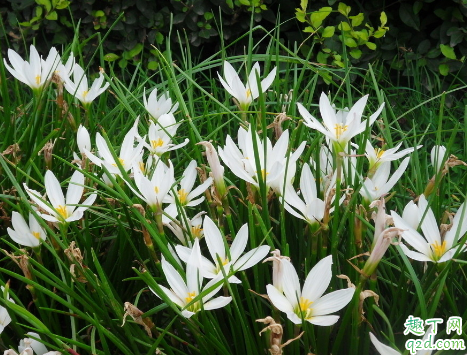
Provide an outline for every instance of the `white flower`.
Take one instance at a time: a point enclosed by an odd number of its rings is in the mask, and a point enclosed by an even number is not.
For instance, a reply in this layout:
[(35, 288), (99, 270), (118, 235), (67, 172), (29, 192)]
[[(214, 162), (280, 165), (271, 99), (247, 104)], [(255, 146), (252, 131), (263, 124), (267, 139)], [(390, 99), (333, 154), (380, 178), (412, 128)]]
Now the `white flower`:
[[(6, 308), (2, 306), (0, 306), (0, 334), (1, 334), (11, 321), (11, 317), (10, 317)], [(9, 301), (14, 303), (14, 302), (9, 296), (7, 292), (5, 299)], [(3, 297), (4, 290), (4, 286), (0, 286), (1, 292), (0, 296)]]
[(181, 218), (181, 221), (177, 222), (171, 221), (166, 225), (174, 234), (183, 245), (191, 247), (195, 238), (200, 239), (204, 236), (203, 223), (203, 215), (207, 213), (203, 211), (197, 214), (192, 218)]
[[(143, 151), (143, 143), (141, 142), (135, 147), (134, 147), (136, 131), (135, 125), (126, 134), (122, 143), (118, 160), (124, 171), (129, 171), (136, 163), (140, 162)], [(96, 165), (100, 167), (104, 166), (112, 174), (122, 176), (121, 172), (116, 161), (113, 156), (107, 143), (100, 133), (96, 133), (96, 144), (99, 157), (96, 156), (83, 146), (83, 150), (86, 156)]]
[[(34, 339), (40, 339), (39, 334), (33, 332), (29, 332), (25, 335), (31, 335), (34, 338), (25, 338), (21, 340), (18, 349), (19, 355), (34, 355), (32, 354), (41, 355), (61, 355), (61, 353), (57, 351), (48, 351), (46, 347), (40, 342)], [(4, 355), (18, 355), (18, 353), (12, 349), (4, 351)]]
[(144, 142), (144, 146), (153, 154), (160, 156), (166, 152), (178, 149), (188, 144), (189, 140), (187, 139), (182, 143), (178, 145), (171, 143), (172, 139), (175, 135), (178, 128), (180, 124), (176, 122), (174, 115), (171, 113), (167, 114), (164, 114), (160, 116), (157, 122), (157, 126), (152, 120), (150, 124), (148, 135), (149, 144), (145, 143)]
[(349, 303), (353, 296), (355, 289), (351, 288), (344, 289), (332, 292), (324, 296), (322, 296), (329, 285), (332, 275), (331, 267), (332, 263), (332, 256), (328, 256), (317, 263), (309, 273), (301, 290), (297, 272), (289, 260), (282, 260), (284, 270), (282, 279), (283, 293), (278, 290), (274, 285), (267, 285), (267, 293), (271, 301), (275, 307), (286, 314), (289, 320), (296, 324), (300, 324), (305, 320), (315, 325), (328, 326), (334, 324), (338, 321), (339, 316), (335, 315), (328, 315), (341, 309)]
[[(260, 140), (257, 133), (250, 126), (248, 132), (240, 127), (238, 133), (238, 148), (228, 134), (224, 148), (219, 148), (219, 155), (224, 163), (228, 166), (235, 175), (259, 188), (259, 174), (268, 188), (272, 187), (277, 193), (281, 194), (284, 183), (291, 182), (295, 171), (295, 163), (305, 147), (304, 141), (287, 161), (287, 154), (289, 139), (289, 133), (286, 129), (273, 147), (268, 137), (265, 141)], [(258, 161), (256, 160), (253, 139), (256, 139)], [(265, 152), (264, 145), (267, 147)]]
[(2, 333), (6, 326), (7, 327), (11, 321), (11, 317), (10, 317), (6, 308), (2, 306), (0, 306), (0, 334)]
[(167, 202), (168, 193), (175, 182), (173, 165), (169, 159), (169, 166), (167, 167), (163, 162), (159, 160), (156, 166), (151, 178), (144, 176), (139, 169), (134, 169), (134, 180), (139, 192), (134, 190), (131, 185), (127, 185), (137, 194), (137, 196), (143, 200), (155, 211), (161, 211), (163, 202)]
[(394, 186), (400, 178), (405, 171), (408, 165), (410, 158), (406, 157), (402, 162), (397, 170), (396, 170), (389, 179), (390, 173), (391, 163), (390, 161), (384, 162), (378, 167), (375, 173), (371, 178), (367, 177), (362, 187), (359, 192), (363, 197), (366, 201), (371, 202), (378, 199), (382, 196), (389, 192)]
[[(370, 332), (369, 335), (370, 335), (370, 339), (373, 344), (380, 355), (401, 355), (401, 353), (386, 345), (382, 343)], [(423, 345), (427, 340), (431, 340), (432, 343), (434, 339), (434, 335), (431, 339), (429, 335), (432, 335), (432, 326), (430, 326), (430, 328), (425, 332), (425, 336), (420, 340)], [(431, 355), (432, 351), (433, 350), (420, 350), (415, 353), (418, 355)]]
[(440, 171), (443, 166), (444, 161), (445, 161), (447, 149), (444, 146), (440, 145), (436, 145), (432, 148), (430, 156), (432, 165), (435, 168), (436, 172)]
[(301, 103), (297, 103), (298, 108), (301, 115), (304, 119), (307, 126), (314, 129), (318, 130), (331, 140), (335, 152), (341, 152), (345, 151), (348, 142), (352, 138), (366, 129), (367, 125), (371, 126), (377, 118), (384, 107), (384, 102), (374, 114), (370, 116), (369, 120), (361, 122), (361, 118), (369, 95), (364, 96), (356, 102), (350, 110), (346, 109), (342, 110), (335, 110), (326, 95), (322, 92), (319, 103), (319, 107), (323, 121), (323, 125), (307, 111)]
[(42, 88), (50, 79), (60, 61), (60, 56), (54, 47), (50, 49), (48, 57), (45, 61), (40, 57), (34, 45), (30, 45), (30, 58), (29, 62), (22, 59), (16, 52), (11, 49), (8, 49), (8, 57), (12, 66), (11, 68), (7, 63), (6, 58), (4, 61), (5, 66), (8, 70), (15, 78), (29, 86), (34, 90)]
[(73, 71), (73, 69), (75, 65), (75, 59), (73, 53), (74, 52), (71, 52), (65, 64), (64, 65), (61, 61), (54, 72), (55, 76), (56, 74), (60, 79), (60, 81), (64, 83), (69, 78)]
[(317, 224), (324, 218), (326, 203), (317, 197), (316, 183), (308, 164), (304, 164), (300, 179), (300, 189), (303, 197), (303, 201), (295, 191), (292, 185), (288, 185), (286, 188), (284, 208), (290, 213), (296, 217), (304, 220), (311, 224)]
[[(218, 72), (218, 75), (221, 83), (228, 92), (231, 95), (236, 99), (242, 111), (246, 111), (253, 100), (259, 97), (257, 77), (261, 75), (259, 63), (254, 64), (248, 78), (246, 86), (243, 84), (235, 70), (229, 62), (225, 61), (224, 64), (224, 73), (225, 81)], [(268, 75), (266, 78), (261, 81), (261, 90), (263, 94), (267, 90), (274, 80), (277, 68), (275, 67)]]
[(83, 68), (78, 64), (73, 65), (73, 77), (74, 81), (70, 80), (69, 78), (65, 78), (65, 88), (70, 94), (74, 96), (85, 106), (89, 105), (95, 98), (101, 94), (107, 89), (110, 84), (106, 83), (103, 87), (104, 77), (100, 71), (99, 76), (96, 80), (95, 79), (90, 89), (88, 86), (88, 80), (85, 74)]
[[(186, 267), (186, 283), (182, 277), (171, 264), (162, 257), (162, 268), (165, 276), (171, 288), (170, 290), (164, 286), (158, 285), (166, 296), (174, 303), (182, 309), (182, 315), (189, 319), (192, 315), (201, 310), (211, 310), (220, 308), (225, 306), (233, 299), (230, 297), (218, 297), (209, 301), (220, 289), (222, 285), (220, 278), (211, 280), (202, 288), (202, 276), (198, 267), (199, 263), (196, 259), (200, 258), (199, 240), (196, 239)], [(207, 292), (213, 285), (219, 284), (213, 291)], [(152, 288), (151, 290), (156, 296), (160, 297)]]
[[(264, 245), (251, 250), (242, 256), (241, 255), (245, 249), (248, 241), (248, 227), (245, 223), (237, 233), (228, 253), (226, 249), (225, 242), (218, 228), (210, 218), (206, 216), (203, 223), (204, 232), (204, 236), (211, 256), (214, 263), (204, 257), (201, 258), (201, 262), (200, 271), (204, 277), (211, 278), (222, 277), (224, 272), (227, 276), (231, 272), (235, 272), (245, 270), (255, 265), (263, 259), (269, 251), (271, 247)], [(191, 252), (189, 248), (178, 245), (175, 249), (181, 260), (186, 262)], [(229, 277), (228, 281), (232, 283), (240, 283), (241, 281), (233, 275)]]
[(180, 182), (180, 188), (175, 192), (177, 193), (170, 192), (166, 200), (171, 203), (174, 204), (178, 203), (182, 206), (192, 207), (198, 205), (204, 201), (205, 197), (195, 198), (203, 193), (212, 183), (212, 178), (210, 177), (205, 180), (202, 184), (193, 189), (197, 174), (197, 162), (193, 159), (185, 170), (182, 178)]
[[(20, 353), (23, 351), (27, 348), (31, 348), (34, 352), (34, 353), (38, 355), (42, 355), (48, 352), (48, 351), (44, 344), (43, 344), (37, 340), (30, 338), (25, 338), (20, 341), (18, 348), (18, 350)], [(25, 335), (29, 335), (35, 338), (40, 339), (40, 338), (39, 334), (33, 332), (29, 332)]]
[(51, 170), (47, 170), (44, 181), (47, 194), (50, 204), (45, 201), (37, 191), (29, 188), (24, 183), (24, 187), (30, 198), (46, 213), (39, 213), (41, 217), (50, 222), (67, 223), (81, 219), (85, 210), (89, 208), (94, 202), (97, 196), (96, 192), (92, 194), (78, 207), (78, 205), (84, 191), (84, 175), (78, 171), (74, 172), (70, 180), (69, 185), (65, 199), (59, 182)]
[[(412, 201), (405, 207), (402, 218), (395, 212), (391, 210), (391, 215), (394, 221), (394, 225), (398, 228), (403, 230), (402, 236), (407, 243), (413, 247), (416, 251), (409, 250), (404, 244), (399, 244), (406, 255), (414, 260), (423, 261), (430, 261), (440, 263), (450, 260), (460, 247), (457, 247), (458, 242), (467, 231), (467, 203), (465, 202), (460, 206), (455, 216), (450, 229), (442, 239), (433, 211), (428, 207), (428, 203), (424, 195), (421, 195), (418, 202), (418, 208)], [(423, 233), (423, 236), (416, 230), (418, 223)], [(461, 251), (465, 251), (465, 246), (461, 246)]]
[(399, 152), (396, 151), (401, 147), (402, 143), (393, 148), (385, 150), (378, 148), (373, 147), (369, 140), (367, 140), (366, 145), (365, 155), (369, 161), (370, 165), (369, 169), (377, 169), (382, 162), (392, 161), (401, 158), (406, 155), (412, 152), (416, 149), (422, 148), (422, 144), (416, 147), (407, 148)]
[(173, 114), (177, 109), (179, 105), (178, 103), (172, 104), (172, 101), (167, 92), (165, 92), (157, 99), (157, 89), (155, 87), (147, 99), (146, 98), (145, 88), (144, 90), (143, 99), (144, 105), (149, 114), (156, 120), (158, 120), (160, 116), (167, 114)]
[(77, 133), (77, 142), (78, 148), (81, 154), (85, 154), (85, 150), (90, 151), (91, 149), (91, 145), (90, 136), (88, 130), (82, 125), (81, 124), (78, 128)]
[(11, 218), (13, 229), (7, 227), (7, 231), (11, 238), (17, 243), (24, 246), (33, 247), (37, 247), (40, 243), (42, 241), (46, 240), (47, 236), (45, 232), (35, 218), (32, 213), (29, 213), (29, 227), (24, 218), (18, 212), (14, 211)]

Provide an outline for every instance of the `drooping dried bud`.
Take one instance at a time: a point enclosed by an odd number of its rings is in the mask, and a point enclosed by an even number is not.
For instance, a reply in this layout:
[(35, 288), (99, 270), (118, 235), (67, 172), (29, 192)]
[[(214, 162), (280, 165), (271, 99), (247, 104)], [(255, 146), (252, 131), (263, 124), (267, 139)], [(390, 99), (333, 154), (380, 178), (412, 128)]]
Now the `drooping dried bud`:
[(148, 336), (152, 338), (152, 335), (151, 328), (156, 327), (149, 317), (142, 318), (142, 315), (145, 313), (139, 309), (129, 302), (125, 302), (124, 307), (125, 313), (123, 317), (123, 320), (122, 327), (125, 323), (127, 315), (128, 316), (130, 316), (136, 323), (140, 325), (144, 328), (148, 335)]

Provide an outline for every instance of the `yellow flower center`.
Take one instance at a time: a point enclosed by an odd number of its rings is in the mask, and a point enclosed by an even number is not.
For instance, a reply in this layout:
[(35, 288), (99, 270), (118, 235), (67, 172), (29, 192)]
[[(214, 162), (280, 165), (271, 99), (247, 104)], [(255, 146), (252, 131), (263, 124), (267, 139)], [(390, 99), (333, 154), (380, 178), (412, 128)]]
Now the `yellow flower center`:
[(375, 152), (377, 159), (381, 159), (381, 158), (385, 152), (385, 150), (379, 148), (375, 148)]
[(299, 315), (300, 315), (305, 319), (311, 319), (312, 317), (312, 310), (314, 310), (310, 307), (313, 302), (303, 297), (300, 297), (298, 308)]
[(160, 138), (156, 139), (158, 140), (151, 140), (151, 144), (154, 149), (159, 148), (157, 147), (162, 147), (164, 145), (164, 141)]
[[(267, 169), (263, 169), (259, 172), (261, 172), (262, 180), (265, 181), (266, 181), (267, 174), (268, 176), (269, 174), (270, 173), (265, 170)], [(258, 174), (258, 171), (254, 172), (257, 174)]]
[(88, 96), (88, 91), (83, 91), (83, 95), (82, 93), (83, 98), (86, 98), (87, 94)]
[(155, 185), (154, 190), (156, 193), (159, 193), (159, 189), (157, 185), (156, 187)]
[[(124, 166), (124, 160), (122, 158), (118, 158), (119, 161), (122, 166)], [(117, 164), (111, 164), (115, 167), (117, 167)]]
[(434, 242), (436, 243), (431, 244), (431, 248), (433, 252), (434, 255), (433, 255), (436, 260), (440, 259), (442, 255), (444, 255), (446, 251), (446, 241), (443, 241), (441, 245), (436, 241)]
[[(200, 310), (201, 308), (201, 304), (200, 302), (197, 302), (193, 303), (187, 307), (185, 309), (191, 312), (196, 312)], [(197, 296), (196, 292), (189, 292), (188, 295), (188, 297), (185, 297), (185, 300), (187, 304), (193, 301), (196, 296)]]
[(69, 217), (67, 209), (67, 207), (63, 205), (59, 205), (56, 209), (58, 213), (63, 219), (67, 219)]
[(145, 164), (143, 162), (139, 162), (139, 164), (138, 164), (140, 169), (142, 173), (145, 173)]
[(183, 189), (179, 189), (181, 190), (178, 190), (178, 194), (180, 203), (184, 205), (185, 203), (186, 205), (188, 193)]
[(348, 129), (348, 126), (346, 124), (344, 127), (344, 125), (340, 123), (336, 123), (334, 128), (336, 133), (336, 139), (339, 139), (342, 134)]
[(196, 296), (196, 292), (189, 292), (188, 295), (189, 296), (185, 298), (186, 302), (187, 303), (191, 302)]
[(252, 96), (251, 90), (248, 88), (246, 92), (247, 99), (248, 98)]
[(36, 84), (39, 85), (41, 81), (41, 76), (39, 75), (38, 74), (35, 78)]
[(40, 238), (40, 233), (38, 232), (32, 232), (32, 234), (35, 238), (39, 240)]
[(201, 225), (196, 225), (198, 226), (191, 226), (191, 232), (193, 237), (196, 238), (200, 238), (203, 231), (203, 228), (202, 230)]

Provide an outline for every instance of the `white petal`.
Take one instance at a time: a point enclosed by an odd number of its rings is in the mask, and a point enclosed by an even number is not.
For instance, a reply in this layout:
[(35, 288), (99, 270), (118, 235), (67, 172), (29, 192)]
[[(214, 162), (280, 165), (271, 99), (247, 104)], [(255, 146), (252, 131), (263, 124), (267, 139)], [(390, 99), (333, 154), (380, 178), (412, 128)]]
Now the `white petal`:
[(169, 264), (163, 257), (162, 262), (162, 268), (167, 280), (167, 281), (174, 292), (181, 299), (185, 297), (189, 292), (186, 285), (184, 281), (180, 275), (171, 264)]
[(333, 315), (330, 315), (326, 316), (320, 316), (312, 317), (311, 319), (307, 319), (307, 321), (313, 324), (321, 326), (329, 326), (334, 324), (338, 321), (339, 317), (340, 316)]
[(207, 215), (204, 220), (203, 226), (205, 239), (208, 246), (209, 251), (214, 262), (217, 266), (218, 260), (218, 256), (222, 262), (226, 258), (224, 240), (219, 230), (212, 220)]
[(204, 304), (204, 309), (207, 310), (211, 310), (220, 308), (224, 307), (231, 302), (232, 298), (233, 297), (225, 297), (221, 296), (211, 300)]
[(66, 196), (66, 204), (69, 205), (74, 205), (78, 204), (82, 196), (84, 189), (83, 184), (84, 186), (84, 181), (85, 179), (83, 174), (77, 170), (76, 170), (71, 177)]
[(432, 209), (428, 206), (428, 202), (423, 194), (422, 194), (419, 199), (418, 205), (419, 209), (419, 215), (418, 217), (421, 222), (421, 228), (423, 232), (424, 236), (427, 240), (429, 244), (433, 244), (437, 243), (441, 245), (441, 238), (438, 225)]
[(269, 298), (275, 307), (281, 311), (286, 313), (291, 312), (293, 313), (293, 306), (290, 302), (277, 288), (270, 284), (269, 283), (266, 287), (267, 289), (267, 293)]
[(333, 264), (331, 255), (320, 260), (312, 269), (309, 273), (306, 279), (305, 283), (303, 287), (302, 296), (312, 302), (315, 302), (325, 292), (329, 285), (332, 275), (331, 265)]
[(245, 270), (255, 265), (264, 259), (269, 252), (270, 247), (266, 245), (261, 246), (251, 250), (245, 254), (239, 259), (235, 263), (234, 267), (235, 271), (240, 271)]
[(316, 314), (316, 316), (326, 315), (338, 311), (347, 305), (351, 300), (355, 291), (355, 288), (346, 288), (348, 289), (343, 289), (332, 292), (322, 297), (312, 304), (313, 314), (313, 318)]
[(293, 265), (286, 259), (282, 260), (283, 267), (282, 284), (285, 295), (292, 306), (292, 309), (298, 305), (302, 292), (301, 294), (299, 279), (296, 271)]
[(51, 170), (47, 170), (45, 177), (45, 186), (48, 198), (54, 208), (56, 208), (59, 206), (65, 206), (65, 199), (59, 182)]
[(293, 323), (297, 325), (302, 324), (302, 320), (296, 313), (292, 312), (287, 312), (286, 314), (289, 320), (293, 322)]
[(433, 260), (428, 256), (424, 254), (417, 252), (409, 250), (405, 245), (401, 243), (400, 245), (399, 245), (405, 254), (410, 258), (414, 260), (421, 261), (429, 262), (433, 262)]
[(380, 355), (400, 355), (400, 353), (392, 348), (378, 341), (378, 340), (370, 331), (370, 339), (373, 344)]
[(230, 259), (232, 263), (235, 263), (245, 249), (248, 241), (248, 225), (244, 224), (240, 229), (236, 235), (233, 242), (232, 243), (230, 249)]

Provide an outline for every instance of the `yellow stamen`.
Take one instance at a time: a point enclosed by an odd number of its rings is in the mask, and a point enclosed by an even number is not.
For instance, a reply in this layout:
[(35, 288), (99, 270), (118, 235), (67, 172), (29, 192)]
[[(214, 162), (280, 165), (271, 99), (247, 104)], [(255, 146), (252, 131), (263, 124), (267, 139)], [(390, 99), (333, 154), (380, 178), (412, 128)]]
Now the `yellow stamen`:
[(151, 144), (154, 150), (155, 149), (159, 147), (162, 147), (164, 145), (164, 141), (160, 138), (156, 139), (158, 140), (151, 140)]
[[(265, 181), (267, 176), (268, 174), (269, 176), (269, 172), (266, 171), (266, 169), (262, 169), (261, 172), (262, 177), (263, 181)], [(255, 173), (258, 174), (257, 170)]]
[(36, 84), (39, 85), (41, 81), (41, 76), (39, 75), (38, 74), (35, 78)]
[(63, 219), (67, 219), (69, 217), (67, 209), (67, 207), (63, 205), (59, 205), (56, 209), (58, 213)]
[[(122, 158), (118, 158), (119, 161), (122, 166), (124, 166), (124, 160)], [(117, 164), (111, 164), (115, 167), (117, 167)]]
[(155, 185), (154, 190), (156, 193), (159, 193), (159, 189), (157, 185), (156, 187)]
[(188, 193), (183, 189), (178, 190), (179, 200), (181, 204), (186, 204), (187, 200)]
[(193, 237), (196, 238), (200, 238), (203, 231), (203, 228), (202, 230), (201, 225), (196, 225), (198, 226), (191, 226), (191, 232)]
[(304, 319), (311, 319), (312, 317), (312, 310), (314, 310), (310, 307), (313, 302), (303, 297), (300, 297), (300, 299), (298, 307), (298, 312), (300, 312)]
[(442, 257), (441, 256), (445, 254), (446, 250), (446, 241), (443, 241), (441, 245), (440, 245), (436, 240), (434, 244), (431, 244), (431, 246), (434, 256), (435, 259), (437, 260)]
[(145, 164), (143, 162), (139, 162), (139, 167), (141, 171), (141, 172), (145, 173)]
[(87, 94), (88, 96), (88, 91), (83, 91), (83, 95), (82, 93), (83, 98), (86, 98)]
[(375, 152), (377, 159), (381, 159), (382, 156), (385, 152), (385, 150), (379, 148), (375, 148)]
[(301, 311), (304, 311), (308, 310), (313, 302), (303, 297), (300, 297), (299, 307)]
[(334, 128), (336, 133), (336, 139), (339, 139), (342, 134), (348, 129), (348, 126), (346, 124), (345, 126), (340, 123), (336, 123)]
[(246, 92), (247, 99), (248, 98), (252, 96), (251, 90), (248, 88)]
[(189, 292), (188, 295), (189, 296), (185, 298), (186, 302), (188, 303), (192, 301), (196, 296), (196, 292)]
[(32, 232), (32, 234), (35, 238), (39, 240), (40, 238), (40, 233), (38, 232)]

